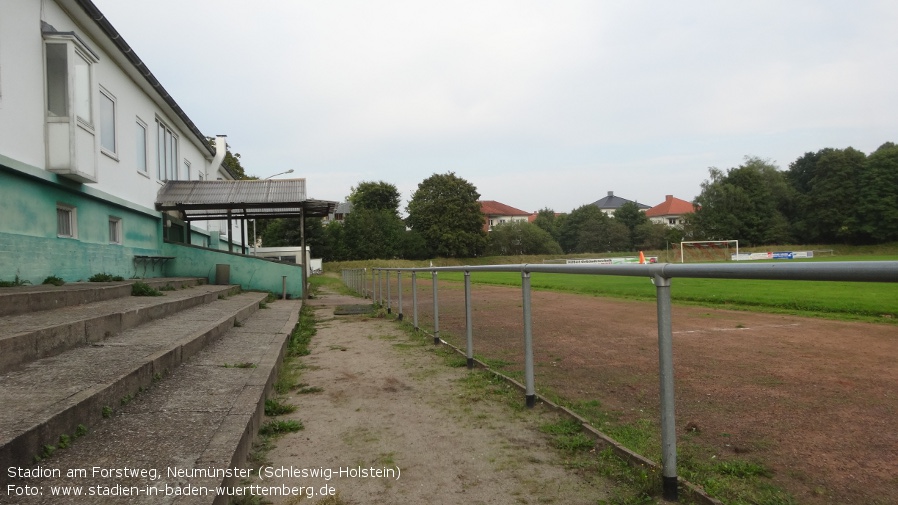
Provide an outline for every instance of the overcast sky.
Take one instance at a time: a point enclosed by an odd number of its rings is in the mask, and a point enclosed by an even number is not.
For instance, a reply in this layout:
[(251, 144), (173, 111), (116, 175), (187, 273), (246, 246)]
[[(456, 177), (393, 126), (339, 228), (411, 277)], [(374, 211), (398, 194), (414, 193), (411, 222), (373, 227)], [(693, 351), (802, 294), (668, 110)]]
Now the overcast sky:
[(420, 182), (435, 173), (454, 172), (476, 186), (482, 199), (495, 200), (529, 212), (547, 207), (563, 213), (606, 196), (607, 192), (653, 206), (669, 194), (692, 201), (712, 166), (725, 169), (740, 165), (747, 154), (772, 160), (783, 170), (804, 152), (851, 146), (868, 153), (886, 141), (898, 141), (898, 3), (893, 0), (704, 2), (620, 1), (404, 1), (92, 0), (205, 134), (225, 134), (248, 173), (263, 177), (290, 169), (307, 180), (309, 197), (342, 201), (361, 180), (395, 183), (406, 203)]

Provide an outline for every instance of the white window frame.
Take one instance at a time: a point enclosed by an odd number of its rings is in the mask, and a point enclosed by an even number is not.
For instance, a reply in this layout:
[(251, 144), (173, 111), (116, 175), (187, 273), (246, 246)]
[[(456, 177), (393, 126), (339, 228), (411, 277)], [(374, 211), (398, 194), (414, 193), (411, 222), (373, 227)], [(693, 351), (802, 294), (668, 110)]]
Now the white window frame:
[[(102, 153), (118, 161), (118, 149), (117, 120), (117, 115), (118, 109), (117, 100), (115, 96), (107, 90), (101, 86), (99, 89), (100, 93), (100, 136), (100, 147)], [(107, 99), (112, 105), (112, 149), (107, 148), (103, 143), (107, 140), (104, 135), (106, 126), (104, 123), (104, 99)]]
[[(148, 157), (148, 125), (137, 116), (135, 126), (140, 129), (135, 132), (137, 143), (135, 147), (136, 155), (135, 162), (136, 160), (137, 165), (136, 169), (138, 173), (149, 178), (148, 169), (149, 164)], [(143, 148), (141, 153), (141, 141), (139, 140), (141, 129), (143, 134), (142, 145)]]
[(45, 57), (46, 63), (46, 45), (51, 44), (65, 45), (66, 51), (66, 64), (64, 80), (65, 84), (63, 95), (65, 102), (65, 115), (59, 115), (51, 114), (49, 107), (49, 99), (47, 93), (50, 87), (48, 80), (50, 76), (45, 79), (45, 94), (47, 117), (58, 122), (64, 122), (71, 121), (94, 133), (95, 125), (94, 97), (95, 79), (94, 74), (95, 64), (99, 62), (99, 56), (82, 41), (78, 36), (71, 32), (43, 33)]
[(178, 172), (179, 168), (177, 163), (179, 146), (179, 139), (175, 130), (168, 126), (162, 119), (157, 117), (156, 120), (157, 129), (156, 134), (156, 153), (157, 179), (161, 182), (172, 180), (178, 180)]
[[(57, 237), (62, 238), (68, 238), (77, 239), (78, 235), (77, 222), (77, 208), (68, 204), (57, 202), (56, 206), (57, 220)], [(60, 224), (66, 222), (69, 230), (61, 229)], [(62, 220), (67, 218), (67, 221)]]
[(118, 217), (113, 216), (109, 216), (109, 243), (114, 244), (123, 245), (123, 236), (122, 219)]
[(192, 175), (191, 164), (189, 160), (185, 159), (184, 158), (183, 162), (185, 173), (183, 174), (184, 176), (184, 180), (188, 181), (192, 180)]

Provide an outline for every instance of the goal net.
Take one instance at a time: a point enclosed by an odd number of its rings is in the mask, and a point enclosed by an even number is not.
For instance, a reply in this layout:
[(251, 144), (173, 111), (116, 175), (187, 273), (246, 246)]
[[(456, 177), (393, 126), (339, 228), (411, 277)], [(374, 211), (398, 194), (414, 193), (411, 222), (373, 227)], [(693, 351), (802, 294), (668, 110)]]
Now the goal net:
[(730, 261), (732, 253), (738, 255), (739, 251), (738, 240), (718, 240), (714, 241), (688, 241), (680, 242), (680, 255), (681, 263), (690, 262), (711, 262)]

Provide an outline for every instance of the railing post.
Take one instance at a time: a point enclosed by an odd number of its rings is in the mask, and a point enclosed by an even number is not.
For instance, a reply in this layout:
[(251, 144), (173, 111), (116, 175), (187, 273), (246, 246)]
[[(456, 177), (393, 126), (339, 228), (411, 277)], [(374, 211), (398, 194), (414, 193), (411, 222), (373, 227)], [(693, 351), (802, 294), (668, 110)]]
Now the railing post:
[(678, 501), (677, 463), (674, 385), (674, 377), (672, 351), (672, 323), (671, 308), (670, 279), (656, 275), (653, 280), (656, 287), (657, 301), (659, 364), (661, 417), (661, 433), (663, 496), (667, 501)]
[(412, 274), (412, 286), (413, 308), (413, 326), (415, 331), (419, 331), (418, 322), (418, 313), (417, 292), (417, 288), (416, 283), (417, 275), (416, 277), (417, 272), (413, 271)]
[(402, 280), (401, 271), (397, 271), (397, 280), (398, 302), (398, 320), (401, 321), (403, 320), (402, 291)]
[(363, 292), (364, 298), (370, 298), (368, 291), (367, 276), (367, 268), (363, 268), (362, 271), (362, 282)]
[(526, 403), (526, 407), (533, 407), (535, 403), (534, 370), (534, 363), (532, 345), (532, 324), (531, 301), (531, 288), (530, 273), (522, 270), (522, 297), (524, 334), (525, 356), (525, 371)]
[(434, 344), (437, 345), (440, 343), (439, 330), (439, 313), (438, 298), (437, 275), (437, 271), (432, 271), (432, 289), (433, 295), (434, 329)]
[(464, 271), (465, 285), (465, 301), (466, 323), (466, 349), (467, 365), (468, 369), (473, 369), (474, 362), (473, 355), (473, 340), (472, 317), (472, 307), (471, 284), (470, 271)]
[(375, 297), (375, 301), (378, 306), (382, 306), (382, 294), (381, 273), (381, 269), (375, 269), (377, 275), (376, 280)]
[(391, 314), (391, 291), (390, 274), (390, 270), (385, 270), (385, 276), (387, 292), (387, 314)]

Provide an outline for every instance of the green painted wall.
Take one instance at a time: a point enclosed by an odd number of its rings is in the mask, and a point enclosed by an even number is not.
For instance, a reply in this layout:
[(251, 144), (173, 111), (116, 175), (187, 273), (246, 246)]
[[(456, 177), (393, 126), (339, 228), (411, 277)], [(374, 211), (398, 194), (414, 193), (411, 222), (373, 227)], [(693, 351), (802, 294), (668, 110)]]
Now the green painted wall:
[(52, 274), (69, 282), (84, 281), (96, 273), (106, 273), (127, 278), (136, 277), (158, 277), (163, 273), (160, 267), (152, 268), (135, 265), (133, 261), (134, 255), (159, 255), (159, 250), (86, 243), (70, 239), (37, 237), (18, 234), (0, 233), (0, 280), (8, 281), (14, 279), (16, 275), (36, 285)]
[[(161, 220), (158, 213), (122, 202), (113, 197), (101, 199), (98, 192), (84, 185), (72, 183), (49, 173), (46, 178), (37, 177), (0, 165), (0, 212), (4, 217), (0, 231), (0, 280), (12, 280), (16, 275), (37, 285), (48, 276), (54, 275), (70, 282), (84, 280), (97, 273), (107, 273), (124, 277), (161, 275), (161, 269), (138, 268), (133, 261), (133, 255), (159, 255), (161, 246)], [(57, 203), (62, 203), (76, 208), (77, 238), (57, 238)], [(122, 219), (122, 244), (109, 244), (109, 217)]]
[[(52, 274), (68, 282), (85, 281), (94, 274), (105, 273), (126, 278), (174, 276), (205, 277), (211, 282), (215, 281), (215, 264), (228, 264), (230, 268), (230, 283), (242, 285), (246, 289), (282, 292), (282, 276), (287, 276), (288, 294), (294, 297), (302, 296), (301, 267), (277, 263), (227, 252), (227, 243), (214, 232), (210, 235), (197, 228), (191, 228), (191, 246), (163, 242), (163, 224), (160, 212), (132, 204), (114, 196), (103, 193), (88, 185), (73, 183), (48, 172), (27, 166), (15, 166), (7, 159), (0, 157), (0, 213), (5, 217), (0, 224), (0, 280), (13, 280), (16, 276), (37, 285)], [(76, 208), (77, 238), (57, 238), (57, 203), (63, 203)], [(109, 216), (122, 219), (122, 245), (109, 243)], [(133, 260), (136, 255), (159, 256), (177, 256), (163, 265)]]
[(163, 256), (175, 256), (176, 259), (168, 261), (164, 266), (165, 276), (172, 277), (206, 277), (211, 284), (216, 281), (216, 265), (221, 264), (229, 265), (230, 275), (230, 284), (239, 284), (245, 289), (251, 290), (270, 291), (280, 295), (282, 291), (282, 277), (287, 276), (287, 294), (295, 299), (302, 296), (302, 266), (274, 262), (254, 257), (207, 249), (183, 244), (165, 243), (162, 249)]

